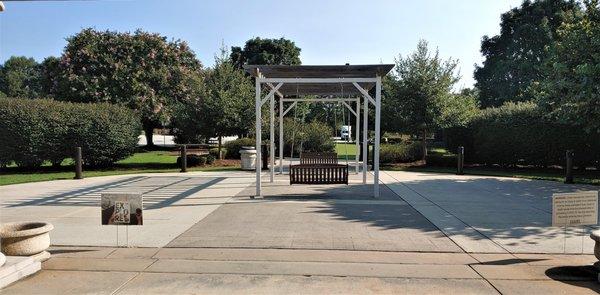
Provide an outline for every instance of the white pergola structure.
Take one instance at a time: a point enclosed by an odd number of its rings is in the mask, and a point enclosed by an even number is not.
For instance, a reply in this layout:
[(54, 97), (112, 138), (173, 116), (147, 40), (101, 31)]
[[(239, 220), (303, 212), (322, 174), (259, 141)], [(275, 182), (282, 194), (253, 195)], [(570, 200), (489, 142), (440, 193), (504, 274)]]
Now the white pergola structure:
[[(261, 196), (261, 170), (262, 158), (260, 146), (262, 141), (261, 135), (262, 107), (265, 103), (269, 102), (270, 117), (269, 121), (270, 141), (270, 182), (274, 182), (275, 166), (275, 127), (275, 100), (277, 95), (279, 102), (279, 171), (283, 174), (283, 117), (300, 101), (325, 102), (340, 102), (354, 114), (356, 119), (356, 128), (354, 132), (358, 138), (361, 98), (363, 107), (363, 137), (362, 168), (363, 184), (367, 183), (368, 112), (370, 103), (375, 107), (374, 178), (374, 198), (379, 197), (379, 162), (380, 140), (381, 96), (382, 78), (394, 67), (391, 63), (377, 65), (297, 65), (293, 66), (283, 65), (245, 65), (243, 69), (256, 78), (255, 108), (256, 118), (256, 143), (257, 149), (256, 172), (256, 196)], [(359, 172), (359, 142), (357, 137), (356, 146), (355, 171)], [(265, 97), (262, 93), (263, 87), (269, 91)], [(357, 103), (355, 110), (349, 105), (353, 102)], [(375, 98), (369, 94), (374, 87)], [(285, 110), (284, 103), (291, 103)]]

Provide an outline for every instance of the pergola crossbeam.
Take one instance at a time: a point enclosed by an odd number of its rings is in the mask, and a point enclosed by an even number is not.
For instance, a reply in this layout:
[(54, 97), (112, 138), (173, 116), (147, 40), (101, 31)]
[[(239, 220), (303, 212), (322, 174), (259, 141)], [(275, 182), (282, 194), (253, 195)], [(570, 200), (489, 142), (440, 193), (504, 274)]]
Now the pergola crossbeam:
[[(284, 116), (291, 110), (296, 106), (298, 101), (294, 101), (292, 105), (291, 105), (283, 112), (282, 117)], [(282, 100), (284, 99), (280, 100), (281, 102), (285, 102), (287, 100)]]
[(261, 83), (280, 83), (303, 84), (310, 83), (314, 84), (325, 83), (327, 84), (332, 83), (340, 84), (341, 83), (376, 83), (377, 79), (375, 78), (260, 78), (260, 77), (256, 79)]
[(268, 93), (261, 101), (261, 106), (274, 95), (283, 84), (284, 83), (280, 83)]
[(360, 91), (363, 96), (367, 99), (374, 105), (376, 105), (376, 103), (375, 101), (364, 88), (359, 85), (358, 83), (354, 82), (353, 85)]
[[(281, 98), (285, 97), (284, 96), (278, 89), (280, 88), (277, 88), (275, 92), (275, 94), (276, 94)], [(272, 90), (275, 89), (275, 86), (271, 83), (266, 83)]]
[[(343, 101), (342, 100), (342, 104), (355, 116), (357, 116), (357, 114), (347, 102)], [(352, 100), (354, 101), (357, 99)]]
[(357, 99), (355, 98), (283, 98), (285, 99), (281, 99), (285, 102), (300, 102), (298, 101), (305, 102), (340, 102), (344, 101), (349, 102), (353, 102)]

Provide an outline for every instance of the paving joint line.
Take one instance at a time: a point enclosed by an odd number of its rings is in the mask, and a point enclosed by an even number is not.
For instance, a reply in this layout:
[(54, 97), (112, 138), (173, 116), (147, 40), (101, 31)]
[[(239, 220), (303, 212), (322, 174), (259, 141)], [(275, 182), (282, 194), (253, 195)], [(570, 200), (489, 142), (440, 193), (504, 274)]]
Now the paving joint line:
[[(472, 229), (476, 232), (485, 237), (490, 241), (508, 253), (512, 253), (501, 245), (496, 242), (488, 236), (484, 234), (461, 219), (448, 211), (439, 205), (420, 193), (415, 190), (403, 182), (399, 180), (385, 171), (382, 172), (387, 175), (405, 187), (421, 197), (458, 220), (468, 227)], [(437, 228), (454, 243), (462, 250), (466, 253), (470, 253), (461, 246), (456, 242), (441, 229), (436, 225), (428, 218), (424, 215), (417, 209), (390, 188), (387, 184), (383, 183), (389, 189), (409, 204), (412, 208), (418, 212)]]

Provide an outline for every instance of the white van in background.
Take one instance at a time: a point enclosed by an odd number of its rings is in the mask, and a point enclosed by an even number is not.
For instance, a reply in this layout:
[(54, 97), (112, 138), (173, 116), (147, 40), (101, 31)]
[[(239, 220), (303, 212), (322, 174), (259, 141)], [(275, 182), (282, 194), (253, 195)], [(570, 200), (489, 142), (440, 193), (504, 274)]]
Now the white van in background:
[(350, 141), (352, 140), (351, 127), (352, 126), (344, 125), (340, 127), (342, 128), (341, 129), (340, 136), (342, 140), (346, 140)]

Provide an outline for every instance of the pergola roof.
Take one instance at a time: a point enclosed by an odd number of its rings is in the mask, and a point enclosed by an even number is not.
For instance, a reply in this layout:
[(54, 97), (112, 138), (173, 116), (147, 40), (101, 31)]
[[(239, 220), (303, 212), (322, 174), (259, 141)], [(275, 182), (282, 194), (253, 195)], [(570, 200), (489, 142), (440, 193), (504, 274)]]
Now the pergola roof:
[[(279, 93), (286, 97), (307, 95), (328, 96), (356, 96), (361, 94), (352, 83), (352, 81), (344, 82), (344, 80), (350, 80), (354, 78), (370, 78), (383, 77), (393, 68), (394, 64), (379, 64), (375, 65), (270, 65), (243, 65), (244, 69), (251, 75), (255, 77), (278, 79), (292, 79), (296, 78), (301, 79), (340, 79), (340, 83), (295, 83), (292, 81), (285, 82), (279, 89)], [(376, 85), (374, 82), (358, 82), (365, 90), (369, 90)]]

